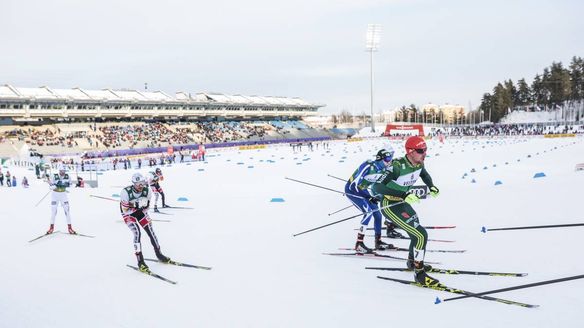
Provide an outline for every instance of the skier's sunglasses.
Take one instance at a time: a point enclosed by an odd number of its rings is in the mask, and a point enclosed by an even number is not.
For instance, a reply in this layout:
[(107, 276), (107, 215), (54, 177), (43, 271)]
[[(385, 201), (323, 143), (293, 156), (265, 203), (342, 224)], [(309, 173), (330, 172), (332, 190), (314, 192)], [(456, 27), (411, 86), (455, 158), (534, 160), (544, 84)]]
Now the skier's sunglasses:
[(423, 148), (425, 149), (414, 149), (415, 152), (419, 154), (423, 154), (426, 153), (427, 149), (428, 148)]

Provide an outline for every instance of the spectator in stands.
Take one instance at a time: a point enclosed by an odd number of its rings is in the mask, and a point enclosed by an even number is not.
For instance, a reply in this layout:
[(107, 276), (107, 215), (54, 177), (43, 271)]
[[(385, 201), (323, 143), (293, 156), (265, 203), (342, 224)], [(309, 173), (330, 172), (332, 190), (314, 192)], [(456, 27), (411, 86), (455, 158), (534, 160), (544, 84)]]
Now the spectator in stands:
[(11, 176), (10, 171), (7, 171), (5, 176), (6, 178), (6, 185), (7, 187), (11, 187)]

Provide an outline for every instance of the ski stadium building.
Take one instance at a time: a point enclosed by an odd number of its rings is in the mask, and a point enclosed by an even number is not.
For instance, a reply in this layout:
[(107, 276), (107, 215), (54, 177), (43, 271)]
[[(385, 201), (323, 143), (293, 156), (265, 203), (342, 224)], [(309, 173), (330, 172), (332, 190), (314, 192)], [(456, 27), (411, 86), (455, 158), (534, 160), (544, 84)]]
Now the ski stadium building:
[(94, 118), (113, 119), (117, 118), (136, 119), (153, 118), (157, 119), (178, 118), (209, 120), (216, 118), (233, 119), (295, 119), (308, 116), (316, 115), (319, 108), (326, 105), (312, 103), (296, 98), (261, 96), (228, 95), (217, 93), (198, 93), (194, 95), (184, 92), (179, 92), (173, 97), (161, 91), (115, 90), (110, 89), (92, 90), (78, 88), (66, 89), (55, 89), (47, 87), (23, 88), (3, 84), (0, 88), (0, 118), (10, 118), (15, 121), (72, 120), (80, 120)]

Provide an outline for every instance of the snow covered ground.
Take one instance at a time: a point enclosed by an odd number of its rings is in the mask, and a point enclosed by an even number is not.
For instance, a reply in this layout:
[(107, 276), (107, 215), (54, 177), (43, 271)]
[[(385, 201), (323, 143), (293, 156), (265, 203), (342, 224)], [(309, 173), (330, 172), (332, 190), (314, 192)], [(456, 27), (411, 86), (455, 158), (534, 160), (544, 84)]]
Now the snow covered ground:
[[(135, 264), (130, 230), (120, 220), (118, 203), (89, 197), (95, 195), (110, 197), (128, 184), (134, 170), (106, 172), (100, 177), (100, 189), (71, 189), (70, 196), (74, 228), (95, 238), (56, 234), (29, 244), (29, 240), (47, 231), (50, 215), (49, 198), (34, 206), (48, 190), (46, 185), (32, 178), (33, 172), (17, 168), (7, 168), (20, 179), (27, 174), (32, 188), (0, 188), (0, 211), (2, 262), (0, 266), (0, 327), (373, 327), (377, 326), (488, 327), (580, 327), (584, 305), (584, 279), (492, 295), (541, 306), (532, 310), (474, 298), (434, 304), (435, 297), (446, 298), (456, 295), (376, 279), (378, 275), (412, 280), (412, 273), (364, 270), (364, 266), (406, 266), (402, 261), (330, 257), (321, 253), (354, 246), (358, 218), (296, 237), (293, 234), (356, 214), (352, 208), (333, 215), (327, 215), (350, 204), (342, 195), (283, 179), (289, 177), (341, 190), (345, 184), (326, 175), (347, 178), (361, 161), (371, 157), (385, 141), (381, 139), (350, 143), (333, 142), (329, 149), (294, 154), (288, 146), (246, 151), (228, 150), (211, 154), (206, 163), (180, 164), (163, 168), (165, 178), (162, 184), (171, 205), (192, 206), (194, 210), (165, 210), (173, 215), (152, 215), (173, 222), (154, 222), (163, 252), (175, 260), (214, 267), (208, 271), (151, 263), (151, 270), (179, 282), (175, 286), (128, 269), (125, 264)], [(424, 225), (457, 225), (457, 229), (429, 231), (430, 238), (457, 240), (453, 244), (429, 242), (428, 249), (467, 249), (465, 254), (427, 253), (426, 260), (441, 262), (444, 268), (530, 273), (523, 278), (434, 275), (445, 284), (477, 292), (569, 276), (584, 274), (581, 243), (584, 227), (480, 233), (482, 225), (488, 228), (582, 222), (582, 190), (584, 171), (574, 171), (575, 164), (584, 162), (584, 139), (507, 138), (477, 141), (450, 139), (444, 145), (431, 141), (426, 165), (441, 193), (438, 198), (423, 201), (416, 208)], [(145, 234), (142, 241), (145, 254), (153, 257), (153, 250)], [(61, 208), (56, 223), (60, 231), (67, 230)], [(393, 142), (399, 156), (403, 154), (402, 143)], [(392, 243), (407, 248), (407, 241), (399, 240)], [(532, 178), (541, 171), (547, 175), (542, 178)], [(271, 198), (283, 198), (286, 202), (271, 202)], [(187, 202), (176, 201), (180, 197), (188, 198)], [(408, 256), (397, 251), (394, 256)]]

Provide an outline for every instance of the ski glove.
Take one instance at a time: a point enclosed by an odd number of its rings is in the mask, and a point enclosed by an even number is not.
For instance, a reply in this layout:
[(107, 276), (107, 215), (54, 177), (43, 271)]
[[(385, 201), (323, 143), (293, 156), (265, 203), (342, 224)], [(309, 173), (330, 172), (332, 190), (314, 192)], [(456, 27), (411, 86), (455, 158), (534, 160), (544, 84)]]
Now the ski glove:
[(420, 200), (418, 196), (414, 193), (413, 192), (408, 192), (404, 198), (404, 201), (409, 204), (412, 205), (420, 202)]
[(437, 197), (439, 194), (439, 189), (437, 187), (433, 186), (429, 188), (430, 192), (429, 191), (430, 195), (430, 196), (435, 197)]
[(149, 203), (148, 199), (144, 198), (140, 198), (138, 201), (137, 207), (141, 209), (144, 209), (148, 207)]

